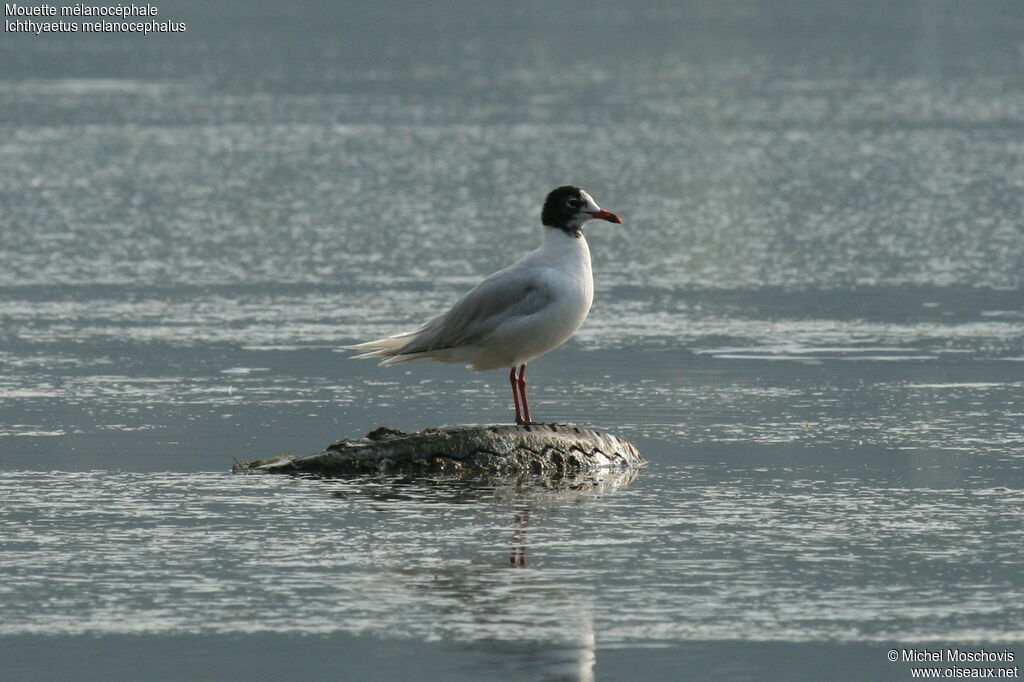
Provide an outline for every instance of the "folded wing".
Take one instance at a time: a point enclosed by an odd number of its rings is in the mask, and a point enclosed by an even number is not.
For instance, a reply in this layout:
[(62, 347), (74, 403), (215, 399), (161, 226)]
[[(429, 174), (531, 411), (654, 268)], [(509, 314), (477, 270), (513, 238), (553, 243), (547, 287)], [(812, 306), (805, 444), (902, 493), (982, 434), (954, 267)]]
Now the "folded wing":
[(554, 293), (542, 276), (542, 272), (534, 269), (511, 268), (494, 273), (465, 295), (448, 311), (429, 320), (416, 330), (345, 348), (370, 351), (354, 357), (359, 358), (384, 358), (382, 365), (390, 365), (427, 357), (442, 359), (442, 355), (458, 348), (477, 344), (506, 324), (541, 312), (554, 301)]

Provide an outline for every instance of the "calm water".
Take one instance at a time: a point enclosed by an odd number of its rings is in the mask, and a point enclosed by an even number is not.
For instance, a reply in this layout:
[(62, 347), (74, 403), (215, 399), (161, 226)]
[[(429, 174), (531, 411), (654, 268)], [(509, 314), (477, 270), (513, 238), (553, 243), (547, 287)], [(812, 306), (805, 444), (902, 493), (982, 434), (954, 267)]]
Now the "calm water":
[[(0, 49), (0, 679), (910, 679), (910, 663), (886, 661), (888, 649), (944, 646), (1024, 653), (1024, 473), (1024, 11), (1018, 3), (865, 3), (830, 9), (790, 0), (774, 3), (601, 3), (480, 8), (474, 3), (400, 4), (159, 3), (161, 16), (189, 23), (187, 34), (143, 37), (5, 34)], [(530, 365), (535, 417), (602, 428), (635, 441), (651, 462), (634, 477), (601, 476), (569, 481), (344, 481), (230, 475), (231, 460), (310, 452), (383, 424), (397, 428), (509, 421), (512, 410), (504, 375), (429, 364), (386, 369), (346, 360), (338, 346), (410, 327), (536, 244), (543, 195), (566, 181), (584, 186), (627, 224), (589, 229), (598, 287), (591, 319), (568, 346)]]

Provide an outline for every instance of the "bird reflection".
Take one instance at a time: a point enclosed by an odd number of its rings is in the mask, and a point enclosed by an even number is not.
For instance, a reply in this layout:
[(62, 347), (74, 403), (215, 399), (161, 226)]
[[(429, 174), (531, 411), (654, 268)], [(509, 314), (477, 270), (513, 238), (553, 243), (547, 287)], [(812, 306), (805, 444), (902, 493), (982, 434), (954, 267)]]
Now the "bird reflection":
[[(333, 497), (361, 511), (389, 512), (373, 525), (393, 526), (395, 540), (385, 533), (374, 533), (376, 547), (384, 545), (393, 562), (381, 573), (390, 599), (396, 600), (411, 625), (429, 622), (431, 635), (449, 638), (460, 651), (473, 650), (483, 655), (470, 671), (479, 678), (521, 677), (525, 679), (593, 682), (596, 662), (596, 636), (589, 593), (561, 580), (559, 571), (545, 571), (537, 560), (536, 549), (543, 546), (550, 521), (548, 511), (566, 505), (582, 504), (634, 482), (639, 469), (595, 471), (585, 474), (480, 478), (363, 477), (352, 479), (323, 479)], [(477, 534), (467, 543), (461, 531), (467, 528), (491, 528), (495, 515), (479, 513), (491, 508), (503, 522), (498, 537)], [(446, 520), (433, 534), (424, 515)], [(426, 547), (439, 551), (426, 564), (421, 558)], [(406, 519), (415, 521), (417, 534), (407, 534)], [(529, 557), (529, 541), (534, 541), (534, 555)], [(533, 570), (505, 572), (504, 567)], [(429, 510), (436, 506), (440, 510), (433, 516)], [(466, 555), (479, 557), (467, 562)], [(464, 517), (468, 526), (458, 523)]]
[(525, 508), (515, 516), (515, 531), (513, 535), (513, 540), (512, 551), (510, 557), (510, 562), (512, 567), (521, 568), (527, 568), (527, 542), (526, 538), (529, 519), (529, 508)]

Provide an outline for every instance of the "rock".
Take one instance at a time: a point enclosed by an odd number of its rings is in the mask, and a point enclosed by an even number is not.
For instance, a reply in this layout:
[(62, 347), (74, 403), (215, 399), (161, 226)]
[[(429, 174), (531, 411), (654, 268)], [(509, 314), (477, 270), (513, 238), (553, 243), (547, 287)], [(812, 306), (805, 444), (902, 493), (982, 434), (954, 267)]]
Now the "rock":
[(424, 475), (454, 477), (533, 474), (545, 476), (570, 474), (609, 469), (634, 469), (644, 466), (646, 461), (633, 444), (609, 434), (557, 424), (524, 426), (508, 425), (463, 426), (443, 428), (428, 428), (412, 435), (384, 427), (377, 428), (361, 439), (338, 441), (321, 452), (305, 456), (284, 455), (275, 458), (235, 464), (235, 473), (261, 472), (272, 473), (312, 473), (336, 476), (373, 475)]

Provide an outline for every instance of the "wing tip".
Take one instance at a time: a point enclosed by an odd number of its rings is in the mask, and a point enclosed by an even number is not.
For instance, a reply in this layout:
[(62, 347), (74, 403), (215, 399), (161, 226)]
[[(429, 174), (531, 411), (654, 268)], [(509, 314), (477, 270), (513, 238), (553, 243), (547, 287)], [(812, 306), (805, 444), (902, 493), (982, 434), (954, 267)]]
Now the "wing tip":
[(409, 343), (409, 339), (396, 336), (379, 339), (358, 344), (341, 346), (343, 350), (368, 351), (352, 357), (354, 359), (380, 357), (391, 355), (399, 351)]

